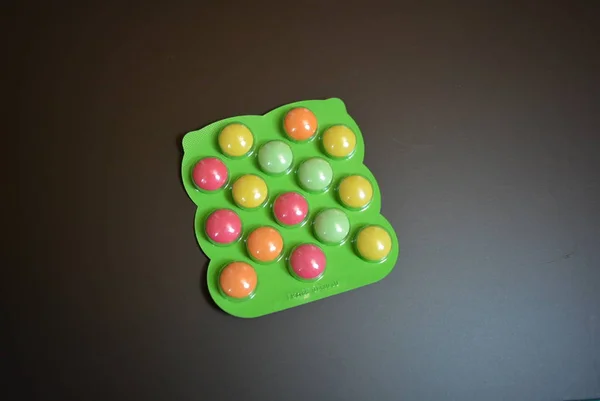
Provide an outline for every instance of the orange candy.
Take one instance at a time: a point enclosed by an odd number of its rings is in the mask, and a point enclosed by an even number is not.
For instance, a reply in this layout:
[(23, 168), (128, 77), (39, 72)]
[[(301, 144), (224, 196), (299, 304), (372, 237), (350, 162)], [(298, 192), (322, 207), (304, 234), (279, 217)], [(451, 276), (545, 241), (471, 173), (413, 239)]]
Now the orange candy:
[(315, 134), (317, 129), (317, 119), (313, 112), (306, 108), (294, 108), (287, 113), (284, 119), (284, 129), (287, 135), (292, 139), (298, 141), (302, 141), (307, 140)]
[(280, 255), (283, 249), (283, 240), (281, 234), (275, 229), (271, 227), (260, 227), (253, 231), (248, 238), (246, 244), (249, 255), (256, 260), (262, 262), (271, 262), (276, 260)]
[(232, 298), (239, 299), (245, 298), (253, 294), (257, 284), (257, 274), (253, 267), (246, 263), (242, 262), (232, 262), (225, 267), (220, 273), (219, 282), (222, 291), (228, 296)]

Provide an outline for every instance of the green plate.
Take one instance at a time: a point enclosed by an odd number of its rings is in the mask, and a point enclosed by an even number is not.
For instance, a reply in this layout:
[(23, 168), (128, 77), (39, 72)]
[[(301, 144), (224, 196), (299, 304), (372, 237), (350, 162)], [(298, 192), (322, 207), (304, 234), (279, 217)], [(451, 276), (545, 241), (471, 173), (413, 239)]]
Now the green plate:
[[(362, 135), (358, 126), (348, 113), (341, 99), (331, 99), (302, 101), (282, 106), (263, 115), (238, 116), (218, 121), (198, 130), (187, 133), (183, 140), (182, 180), (188, 195), (197, 206), (195, 217), (195, 232), (200, 247), (210, 260), (207, 273), (207, 281), (210, 294), (218, 306), (231, 315), (247, 318), (256, 317), (301, 305), (376, 282), (385, 277), (394, 268), (399, 252), (397, 236), (389, 222), (380, 214), (381, 194), (374, 176), (363, 163), (365, 149)], [(222, 269), (229, 264), (238, 261), (251, 265), (256, 272), (257, 286), (250, 295), (240, 299), (227, 296), (221, 288), (219, 279)], [(270, 226), (277, 229), (283, 239), (283, 250), (280, 258), (270, 263), (258, 262), (249, 255), (246, 243), (249, 233), (260, 226)], [(302, 280), (293, 274), (289, 266), (290, 253), (299, 244), (314, 244), (321, 248), (326, 258), (326, 267), (321, 276), (313, 280)], [(205, 223), (208, 216), (217, 209), (231, 209), (239, 215), (242, 225), (240, 239), (228, 245), (214, 244), (205, 233)], [(350, 223), (349, 234), (342, 243), (334, 244), (321, 242), (315, 235), (314, 218), (321, 211), (330, 208), (341, 209), (347, 216)], [(328, 161), (333, 171), (333, 182), (323, 193), (307, 192), (299, 185), (298, 168), (302, 162), (314, 156)], [(273, 203), (277, 196), (286, 192), (296, 192), (304, 196), (308, 203), (309, 212), (304, 223), (290, 227), (281, 225), (274, 217)], [(268, 187), (268, 198), (261, 206), (251, 209), (239, 207), (234, 201), (232, 190), (233, 183), (240, 177), (251, 173), (262, 178)], [(228, 181), (222, 188), (214, 191), (201, 191), (193, 181), (192, 172), (197, 162), (206, 157), (216, 157), (224, 163), (228, 170)], [(273, 139), (289, 144), (293, 153), (293, 162), (288, 171), (280, 174), (267, 174), (261, 168), (258, 157), (260, 147)], [(392, 243), (387, 256), (378, 262), (370, 261), (360, 253), (356, 238), (361, 229), (373, 225), (386, 230)], [(246, 156), (228, 157), (221, 151), (218, 138), (222, 129), (232, 123), (242, 123), (252, 132), (254, 144)], [(307, 108), (317, 117), (318, 129), (311, 139), (301, 142), (292, 140), (286, 135), (283, 122), (287, 112), (296, 108)], [(373, 195), (369, 205), (363, 208), (348, 208), (340, 200), (339, 187), (344, 177), (360, 175), (371, 183)], [(340, 159), (329, 156), (322, 142), (323, 133), (334, 125), (344, 125), (352, 131), (356, 138), (356, 148), (349, 157)]]

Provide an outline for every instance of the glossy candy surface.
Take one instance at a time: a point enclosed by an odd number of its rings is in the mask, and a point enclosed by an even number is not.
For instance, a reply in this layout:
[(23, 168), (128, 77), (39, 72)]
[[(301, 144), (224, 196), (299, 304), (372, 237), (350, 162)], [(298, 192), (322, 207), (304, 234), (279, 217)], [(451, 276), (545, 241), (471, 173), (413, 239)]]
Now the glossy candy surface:
[(304, 141), (309, 139), (316, 134), (317, 127), (317, 120), (315, 115), (309, 108), (299, 107), (290, 110), (285, 116), (283, 124), (285, 132), (289, 137), (291, 139), (297, 141)]
[(328, 244), (339, 244), (347, 238), (350, 230), (350, 222), (346, 213), (340, 209), (335, 208), (331, 208), (322, 211), (317, 214), (315, 218), (313, 227), (316, 238), (321, 242)]
[(345, 206), (352, 209), (361, 209), (367, 206), (371, 202), (373, 195), (373, 190), (369, 181), (364, 177), (357, 175), (350, 175), (352, 176), (345, 177), (341, 182), (338, 191), (341, 203)]
[(218, 139), (220, 148), (223, 154), (230, 157), (241, 157), (247, 154), (252, 148), (254, 142), (254, 138), (252, 133), (248, 127), (242, 124), (236, 123), (227, 125), (219, 134)]
[(366, 260), (373, 262), (378, 262), (385, 259), (391, 251), (392, 243), (391, 237), (385, 229), (381, 227), (371, 225), (360, 230), (356, 240), (356, 245), (359, 255)]
[(262, 145), (258, 153), (258, 161), (261, 169), (264, 173), (275, 175), (287, 172), (291, 167), (293, 160), (293, 154), (290, 146), (286, 143), (282, 141), (271, 141)]
[(242, 231), (242, 224), (238, 215), (233, 211), (229, 209), (221, 209), (213, 212), (209, 215), (206, 221), (205, 230), (207, 237), (214, 243), (223, 245), (233, 243), (239, 239)]
[(278, 259), (281, 255), (283, 248), (283, 239), (280, 233), (275, 228), (267, 226), (256, 228), (250, 235), (249, 234), (246, 244), (249, 255), (255, 260), (262, 262), (272, 262)]
[(260, 176), (248, 174), (240, 177), (233, 183), (232, 194), (234, 202), (240, 207), (249, 209), (261, 206), (267, 198), (268, 192), (268, 188), (264, 180)]
[(258, 279), (255, 269), (247, 263), (243, 262), (232, 262), (223, 268), (219, 277), (219, 283), (221, 291), (227, 296), (236, 299), (241, 299), (249, 297), (253, 294), (256, 288)]
[(279, 223), (285, 226), (292, 226), (300, 224), (306, 219), (309, 210), (308, 203), (302, 195), (296, 192), (288, 192), (278, 196), (274, 202), (273, 207), (274, 216)]
[(207, 191), (214, 191), (220, 189), (227, 183), (228, 175), (228, 171), (226, 166), (220, 159), (213, 157), (208, 157), (199, 161), (194, 167), (192, 174), (192, 178), (195, 184), (199, 189)]
[(300, 165), (298, 169), (298, 178), (300, 186), (307, 191), (312, 192), (324, 192), (330, 185), (333, 178), (333, 171), (329, 162), (324, 159), (319, 157), (315, 157), (304, 161)]
[(324, 132), (322, 140), (324, 150), (329, 156), (337, 158), (345, 158), (350, 156), (354, 152), (356, 145), (356, 137), (350, 128), (343, 125), (336, 125), (329, 128)]
[(320, 277), (325, 272), (326, 264), (326, 257), (323, 251), (317, 246), (313, 244), (303, 244), (293, 249), (289, 259), (289, 266), (294, 275), (303, 280), (314, 280)]

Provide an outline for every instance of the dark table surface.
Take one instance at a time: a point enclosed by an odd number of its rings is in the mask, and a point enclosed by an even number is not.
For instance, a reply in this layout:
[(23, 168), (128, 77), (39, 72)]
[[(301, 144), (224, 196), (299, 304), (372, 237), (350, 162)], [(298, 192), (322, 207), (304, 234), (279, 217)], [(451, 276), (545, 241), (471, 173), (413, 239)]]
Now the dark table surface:
[[(151, 4), (140, 7), (99, 2), (95, 6), (72, 2), (68, 7), (22, 2), (6, 11), (4, 56), (9, 68), (7, 119), (16, 123), (9, 134), (17, 160), (7, 170), (18, 177), (18, 188), (6, 198), (12, 205), (8, 223), (16, 224), (8, 252), (16, 257), (3, 281), (6, 345), (11, 384), (19, 384), (18, 398), (69, 400), (555, 400), (600, 397), (600, 3), (582, 2), (441, 6), (308, 2), (238, 5), (210, 5), (199, 2)], [(236, 319), (221, 312), (207, 299), (204, 278), (207, 263), (193, 236), (194, 206), (180, 185), (181, 135), (227, 116), (263, 113), (286, 102), (340, 96), (364, 132), (367, 165), (378, 179), (383, 195), (383, 212), (398, 231), (402, 250), (395, 270), (381, 283), (255, 320)]]

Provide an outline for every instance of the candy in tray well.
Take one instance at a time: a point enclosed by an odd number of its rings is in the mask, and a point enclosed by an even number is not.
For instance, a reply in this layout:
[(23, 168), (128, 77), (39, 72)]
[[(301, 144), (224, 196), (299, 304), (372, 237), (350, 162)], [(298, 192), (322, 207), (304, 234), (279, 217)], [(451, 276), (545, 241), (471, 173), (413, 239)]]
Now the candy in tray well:
[(210, 294), (218, 306), (230, 314), (240, 317), (257, 317), (310, 302), (376, 282), (384, 277), (393, 269), (398, 257), (399, 248), (396, 235), (390, 223), (380, 214), (381, 195), (375, 178), (363, 163), (364, 143), (359, 127), (347, 112), (343, 101), (334, 99), (303, 101), (282, 106), (266, 114), (227, 118), (185, 135), (183, 142), (182, 180), (188, 194), (197, 207), (194, 226), (199, 245), (210, 260), (207, 273), (207, 282)]

